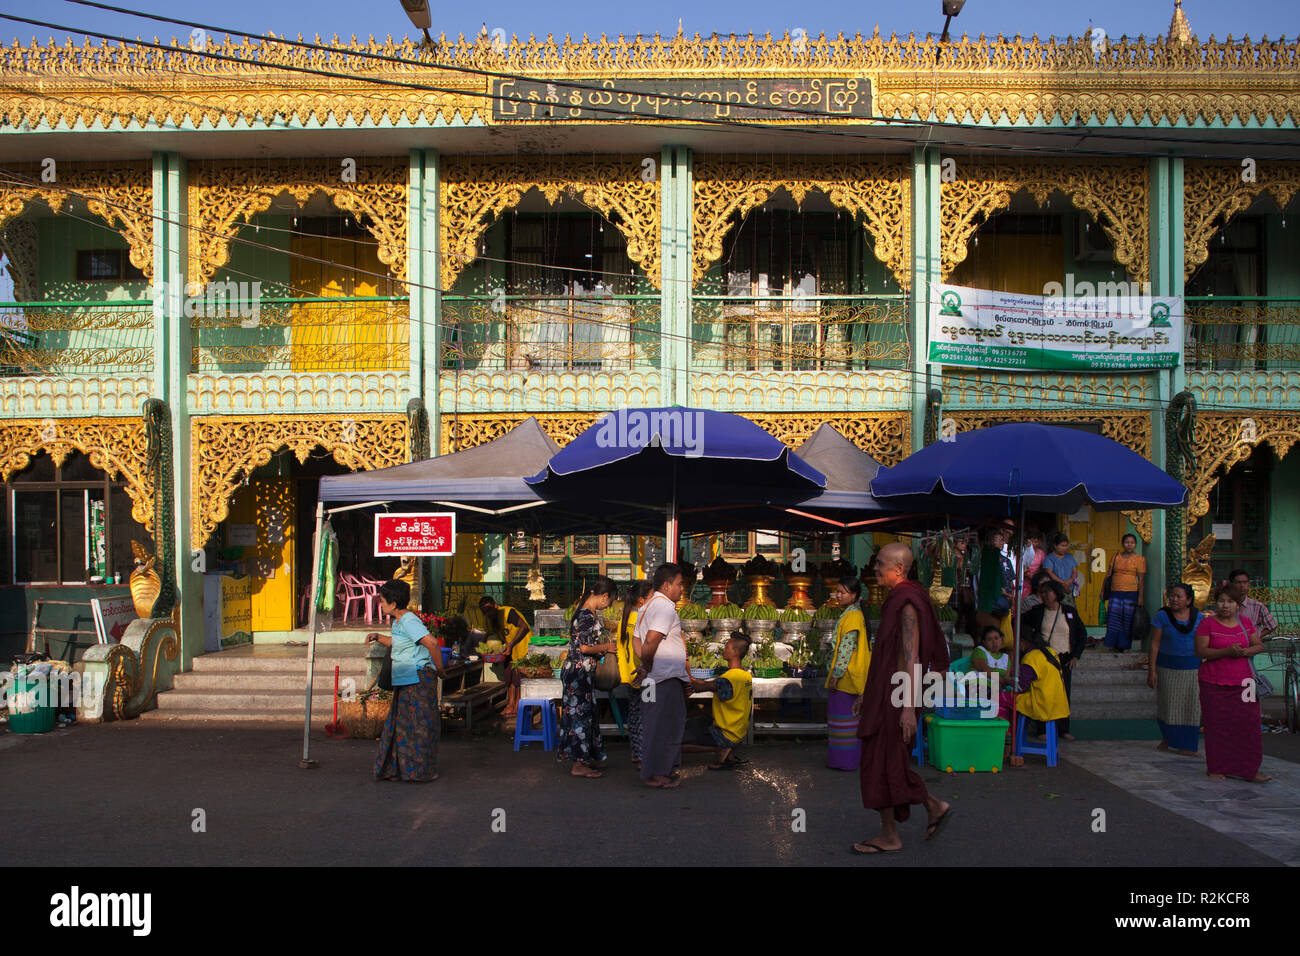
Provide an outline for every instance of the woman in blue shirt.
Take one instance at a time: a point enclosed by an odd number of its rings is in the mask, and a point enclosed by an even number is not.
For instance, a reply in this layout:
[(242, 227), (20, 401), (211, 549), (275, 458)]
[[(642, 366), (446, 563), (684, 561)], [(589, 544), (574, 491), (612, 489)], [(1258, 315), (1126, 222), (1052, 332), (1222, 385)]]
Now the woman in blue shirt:
[(436, 770), (439, 721), (437, 680), (443, 677), (441, 650), (417, 615), (406, 609), (410, 599), (410, 587), (405, 581), (391, 580), (381, 586), (379, 593), (381, 610), (394, 618), (390, 637), (375, 632), (367, 635), (367, 642), (376, 641), (391, 648), (393, 697), (374, 765), (374, 775), (377, 780), (402, 780), (416, 782), (429, 782), (438, 778)]
[(1059, 532), (1054, 535), (1052, 552), (1044, 557), (1041, 568), (1049, 573), (1051, 579), (1062, 586), (1065, 592), (1065, 603), (1073, 605), (1079, 589), (1078, 572), (1078, 565), (1073, 555), (1069, 550), (1069, 539), (1066, 534)]
[(1148, 686), (1157, 691), (1157, 719), (1163, 737), (1157, 749), (1174, 751), (1185, 756), (1196, 756), (1201, 718), (1198, 683), (1200, 659), (1195, 654), (1194, 637), (1202, 616), (1194, 606), (1194, 593), (1190, 585), (1181, 582), (1168, 591), (1168, 605), (1160, 610), (1153, 619), (1150, 640)]

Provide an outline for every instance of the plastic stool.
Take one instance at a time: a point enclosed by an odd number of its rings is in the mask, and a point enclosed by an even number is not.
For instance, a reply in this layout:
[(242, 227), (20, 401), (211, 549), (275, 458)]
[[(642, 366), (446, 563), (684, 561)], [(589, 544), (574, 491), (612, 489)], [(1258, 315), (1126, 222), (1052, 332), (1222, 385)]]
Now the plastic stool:
[(928, 746), (925, 740), (924, 729), (925, 723), (929, 720), (929, 715), (924, 715), (918, 722), (916, 734), (916, 739), (912, 753), (912, 756), (917, 760), (918, 766), (923, 766), (925, 762), (925, 755), (928, 749)]
[(1057, 767), (1058, 751), (1057, 729), (1055, 720), (1046, 721), (1046, 728), (1045, 741), (1043, 745), (1026, 743), (1025, 732), (1027, 719), (1024, 714), (1019, 714), (1016, 726), (1016, 739), (1012, 755), (1021, 756), (1026, 754), (1046, 756), (1047, 767)]
[[(558, 732), (550, 700), (530, 698), (519, 700), (517, 712), (517, 720), (514, 741), (514, 751), (520, 750), (522, 744), (534, 742), (542, 742), (545, 751), (551, 751), (558, 740)], [(535, 708), (540, 710), (542, 718), (542, 729), (533, 730), (531, 711)]]

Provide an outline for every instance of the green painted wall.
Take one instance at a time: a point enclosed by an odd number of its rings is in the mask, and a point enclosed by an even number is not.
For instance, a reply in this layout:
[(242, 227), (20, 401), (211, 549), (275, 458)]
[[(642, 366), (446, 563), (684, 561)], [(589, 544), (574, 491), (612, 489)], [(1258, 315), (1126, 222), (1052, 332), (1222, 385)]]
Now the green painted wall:
[(1264, 240), (1266, 258), (1265, 273), (1267, 295), (1273, 296), (1290, 296), (1300, 298), (1300, 268), (1296, 268), (1300, 260), (1300, 216), (1294, 215), (1288, 220), (1284, 214), (1275, 214), (1265, 217)]
[(1300, 540), (1300, 453), (1293, 451), (1278, 462), (1271, 475), (1270, 484), (1269, 536), (1270, 540), (1270, 578), (1275, 581), (1300, 579), (1300, 550), (1295, 543)]

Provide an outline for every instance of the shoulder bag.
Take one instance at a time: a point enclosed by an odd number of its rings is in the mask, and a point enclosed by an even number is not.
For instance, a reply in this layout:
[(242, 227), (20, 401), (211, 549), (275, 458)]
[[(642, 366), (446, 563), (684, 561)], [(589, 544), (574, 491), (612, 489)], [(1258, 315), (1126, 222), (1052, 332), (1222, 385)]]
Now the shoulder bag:
[[(597, 663), (592, 676), (593, 685), (596, 690), (610, 692), (621, 683), (621, 674), (618, 664), (617, 653), (603, 653)], [(576, 632), (578, 616), (576, 614), (571, 624), (571, 632)]]

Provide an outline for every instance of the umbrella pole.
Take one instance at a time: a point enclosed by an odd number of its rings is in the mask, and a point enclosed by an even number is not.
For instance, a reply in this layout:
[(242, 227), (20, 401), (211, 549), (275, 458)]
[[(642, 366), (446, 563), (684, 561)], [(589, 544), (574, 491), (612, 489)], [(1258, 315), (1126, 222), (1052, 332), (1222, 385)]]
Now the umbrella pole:
[(678, 522), (678, 510), (676, 489), (677, 477), (677, 469), (674, 461), (672, 483), (672, 496), (667, 515), (665, 543), (665, 563), (675, 563), (678, 559), (678, 536), (677, 532)]
[[(1015, 641), (1012, 686), (1014, 691), (1019, 692), (1019, 677), (1021, 618), (1019, 611), (1021, 604), (1024, 582), (1024, 569), (1020, 563), (1023, 559), (1026, 510), (1022, 499), (1019, 526), (1019, 543), (1013, 564), (1016, 574), (1016, 579), (1013, 595), (1014, 603), (1011, 611), (1015, 616), (1013, 620), (1013, 633)], [(1014, 707), (1012, 712), (1013, 752), (1017, 743), (1016, 736), (1016, 713)]]
[(320, 584), (320, 563), (322, 544), (323, 502), (318, 501), (313, 549), (313, 565), (310, 612), (310, 626), (311, 634), (309, 644), (307, 678), (305, 696), (305, 711), (303, 735), (303, 752), (298, 766), (302, 769), (311, 769), (319, 764), (309, 756), (313, 684), (314, 680), (314, 660), (318, 622), (318, 614), (317, 609)]

